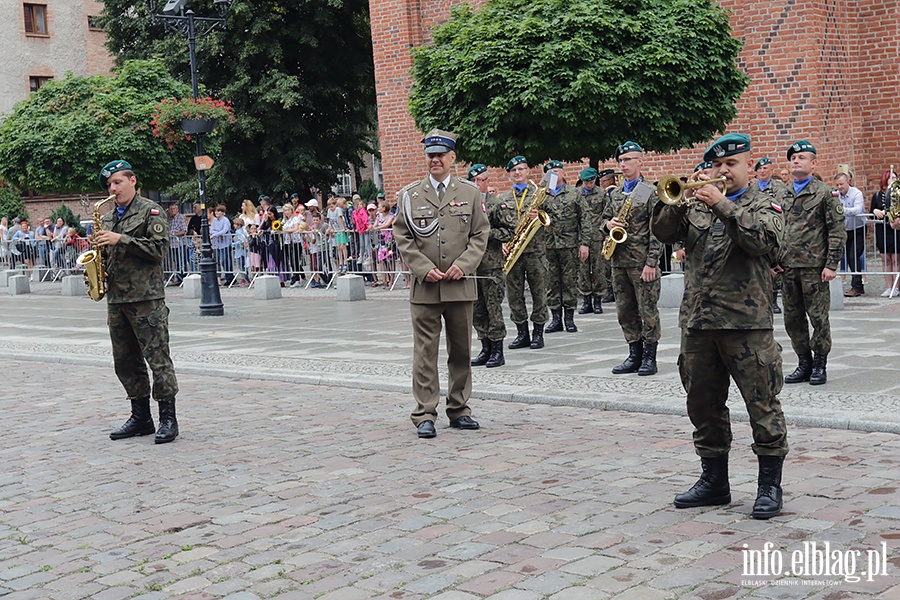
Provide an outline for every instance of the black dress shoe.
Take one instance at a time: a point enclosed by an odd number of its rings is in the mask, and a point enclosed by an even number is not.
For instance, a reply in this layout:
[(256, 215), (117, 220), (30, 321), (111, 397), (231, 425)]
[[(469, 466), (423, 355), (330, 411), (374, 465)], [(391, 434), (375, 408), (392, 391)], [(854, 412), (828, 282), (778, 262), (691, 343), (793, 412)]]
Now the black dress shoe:
[(450, 421), (450, 427), (468, 430), (476, 430), (480, 428), (480, 425), (469, 416), (463, 416), (456, 419)]
[(420, 423), (417, 427), (418, 437), (421, 438), (432, 438), (436, 437), (436, 431), (433, 422), (427, 420)]

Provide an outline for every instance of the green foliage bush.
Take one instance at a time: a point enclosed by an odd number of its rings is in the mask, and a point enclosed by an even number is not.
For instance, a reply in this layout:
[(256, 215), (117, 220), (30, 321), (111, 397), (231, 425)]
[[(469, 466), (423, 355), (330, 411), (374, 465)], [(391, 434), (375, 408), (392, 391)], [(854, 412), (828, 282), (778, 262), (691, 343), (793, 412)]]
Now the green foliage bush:
[(25, 208), (25, 204), (24, 200), (18, 192), (11, 186), (4, 186), (0, 188), (0, 217), (6, 217), (10, 222), (16, 217), (28, 219), (28, 214)]

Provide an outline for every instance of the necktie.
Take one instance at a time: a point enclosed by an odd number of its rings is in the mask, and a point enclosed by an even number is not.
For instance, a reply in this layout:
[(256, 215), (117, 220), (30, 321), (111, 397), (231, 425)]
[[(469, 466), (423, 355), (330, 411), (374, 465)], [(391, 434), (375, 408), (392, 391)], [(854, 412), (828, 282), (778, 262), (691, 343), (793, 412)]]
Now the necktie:
[(437, 187), (438, 194), (438, 198), (441, 202), (442, 201), (444, 197), (445, 189), (443, 182), (440, 182)]

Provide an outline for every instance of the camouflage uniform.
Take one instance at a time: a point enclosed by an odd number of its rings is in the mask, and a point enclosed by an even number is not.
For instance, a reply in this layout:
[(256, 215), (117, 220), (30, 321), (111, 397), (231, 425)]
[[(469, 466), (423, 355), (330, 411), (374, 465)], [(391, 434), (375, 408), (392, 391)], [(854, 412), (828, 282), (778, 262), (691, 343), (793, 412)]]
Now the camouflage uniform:
[[(648, 345), (659, 341), (661, 329), (658, 308), (660, 289), (659, 261), (663, 246), (650, 230), (651, 210), (658, 200), (655, 189), (646, 203), (635, 202), (628, 217), (627, 238), (624, 243), (618, 244), (611, 259), (613, 291), (616, 297), (617, 316), (626, 341), (630, 344), (642, 341)], [(624, 186), (620, 186), (610, 192), (610, 199), (601, 217), (600, 226), (608, 235), (607, 222), (617, 216), (628, 196), (624, 191)], [(650, 282), (641, 281), (641, 272), (645, 265), (657, 270), (656, 278)], [(639, 180), (645, 181), (642, 175)]]
[(572, 309), (576, 308), (576, 280), (579, 261), (578, 256), (578, 246), (588, 246), (591, 240), (591, 221), (584, 197), (572, 186), (564, 185), (557, 195), (549, 195), (542, 208), (550, 218), (550, 225), (546, 228), (545, 243), (548, 261), (548, 305), (551, 310)]
[(495, 279), (477, 279), (478, 297), (474, 305), (473, 324), (479, 338), (497, 341), (505, 339), (506, 331), (503, 312), (503, 304), (506, 282), (503, 270), (504, 259), (502, 244), (512, 239), (517, 223), (514, 209), (494, 196), (487, 194), (483, 198), (490, 226), (487, 248), (477, 271), (477, 275)]
[(120, 219), (115, 208), (102, 218), (102, 228), (123, 235), (117, 244), (102, 247), (107, 280), (108, 320), (116, 374), (131, 399), (142, 399), (151, 397), (151, 387), (147, 372), (148, 365), (153, 375), (152, 397), (158, 401), (173, 399), (179, 390), (169, 351), (168, 312), (165, 302), (163, 269), (162, 264), (169, 247), (167, 219), (159, 205), (137, 194)]
[(606, 236), (606, 230), (600, 228), (600, 223), (604, 209), (608, 201), (609, 197), (605, 190), (596, 185), (587, 194), (580, 186), (576, 191), (584, 196), (584, 200), (591, 224), (591, 238), (589, 246), (589, 256), (587, 260), (579, 263), (577, 288), (582, 296), (595, 296), (598, 301), (607, 294), (610, 278), (610, 263), (601, 255), (601, 249)]
[[(793, 350), (801, 357), (811, 351), (827, 356), (832, 346), (829, 317), (830, 303), (830, 285), (820, 279), (823, 268), (837, 269), (844, 251), (846, 236), (843, 207), (828, 185), (814, 178), (796, 197), (792, 186), (786, 186), (780, 200), (784, 213), (786, 232), (779, 261), (784, 270), (782, 275), (785, 329), (791, 339)], [(813, 329), (811, 340), (807, 320), (807, 314)]]
[(742, 394), (750, 418), (754, 441), (753, 450), (757, 455), (784, 456), (788, 451), (785, 421), (777, 395), (783, 386), (781, 350), (773, 335), (772, 280), (770, 271), (784, 236), (784, 223), (780, 209), (773, 207), (772, 199), (756, 187), (751, 187), (735, 201), (723, 200), (708, 210), (669, 206), (659, 203), (654, 210), (652, 225), (654, 234), (664, 243), (685, 242), (685, 290), (678, 323), (682, 329), (681, 350), (678, 362), (681, 379), (687, 394), (687, 411), (695, 428), (693, 439), (697, 454), (702, 457), (720, 457), (728, 454), (732, 438), (727, 402), (730, 373)]
[[(781, 198), (783, 198), (784, 194), (787, 190), (786, 184), (776, 179), (770, 179), (769, 183), (761, 192), (768, 195), (773, 199), (778, 199), (777, 202), (781, 202)], [(782, 279), (780, 274), (775, 274), (773, 277), (773, 300), (777, 303), (777, 293), (782, 287)], [(755, 186), (758, 191), (759, 189), (758, 183), (752, 183), (751, 187)]]
[[(544, 227), (540, 227), (525, 250), (507, 275), (506, 286), (512, 321), (518, 325), (525, 323), (530, 319), (526, 307), (524, 291), (526, 279), (530, 290), (532, 301), (531, 321), (536, 325), (542, 325), (548, 320), (547, 295), (547, 268), (545, 252), (545, 238)], [(516, 208), (517, 223), (529, 209), (536, 187), (529, 184), (524, 192), (516, 193), (515, 187), (500, 196), (500, 201), (509, 206)]]

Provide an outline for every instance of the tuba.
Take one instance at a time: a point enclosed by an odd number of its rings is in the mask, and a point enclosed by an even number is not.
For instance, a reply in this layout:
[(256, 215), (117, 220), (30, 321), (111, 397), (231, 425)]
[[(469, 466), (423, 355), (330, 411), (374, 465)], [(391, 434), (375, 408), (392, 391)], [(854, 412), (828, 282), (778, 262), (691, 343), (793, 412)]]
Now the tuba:
[[(513, 237), (505, 246), (508, 253), (503, 266), (503, 271), (506, 276), (513, 267), (525, 249), (539, 229), (550, 225), (551, 219), (544, 211), (539, 210), (549, 195), (549, 185), (542, 181), (542, 186), (537, 188), (530, 205), (519, 221)], [(537, 218), (531, 219), (528, 214), (534, 209), (538, 210)]]
[[(84, 268), (84, 274), (85, 282), (88, 288), (88, 295), (95, 301), (100, 301), (106, 294), (106, 273), (104, 267), (101, 248), (92, 241), (91, 248), (77, 257), (76, 263)], [(91, 238), (93, 240), (96, 234), (102, 230), (100, 208), (106, 203), (115, 199), (115, 195), (111, 195), (106, 198), (97, 202), (93, 206), (93, 214)]]

